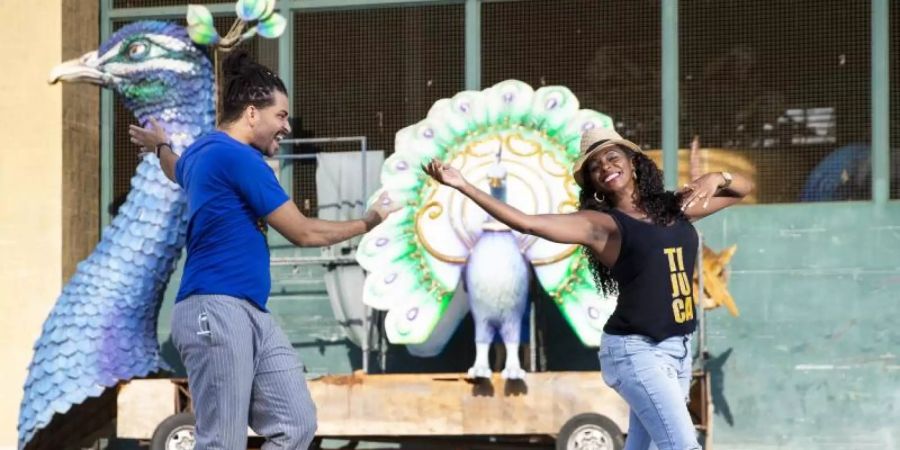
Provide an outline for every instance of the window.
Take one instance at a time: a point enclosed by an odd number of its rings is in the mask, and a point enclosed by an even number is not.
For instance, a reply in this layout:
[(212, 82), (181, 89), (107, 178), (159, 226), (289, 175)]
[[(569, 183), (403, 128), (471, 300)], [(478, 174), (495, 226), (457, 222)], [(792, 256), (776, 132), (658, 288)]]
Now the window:
[(532, 1), (485, 3), (482, 7), (482, 80), (484, 88), (507, 79), (519, 79), (537, 89), (545, 85), (564, 85), (574, 93), (583, 108), (596, 110), (612, 117), (620, 134), (647, 149), (659, 148), (661, 135), (660, 36), (660, 9), (658, 1), (603, 2), (584, 0), (536, 0)]
[(730, 2), (725, 10), (720, 1), (694, 0), (680, 2), (681, 141), (686, 148), (695, 135), (699, 138), (706, 164), (731, 165), (734, 171), (746, 171), (757, 183), (756, 200), (761, 203), (855, 200), (871, 199), (870, 142), (870, 2), (848, 2), (840, 0), (805, 0), (777, 2), (758, 0)]
[[(387, 156), (392, 152), (395, 133), (402, 128), (424, 119), (435, 100), (450, 97), (464, 89), (464, 5), (446, 5), (442, 6), (407, 7), (309, 12), (296, 12), (294, 38), (294, 91), (292, 100), (295, 106), (294, 138), (367, 136), (369, 150), (383, 150)], [(305, 214), (316, 215), (315, 160), (302, 160), (294, 163), (294, 199)], [(360, 150), (358, 142), (320, 145), (298, 145), (292, 150), (296, 153)]]

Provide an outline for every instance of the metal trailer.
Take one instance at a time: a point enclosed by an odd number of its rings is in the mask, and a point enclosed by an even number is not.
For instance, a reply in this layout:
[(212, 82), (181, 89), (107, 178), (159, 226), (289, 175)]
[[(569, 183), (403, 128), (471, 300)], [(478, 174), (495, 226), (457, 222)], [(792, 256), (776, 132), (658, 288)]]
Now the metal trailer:
[[(416, 448), (535, 448), (621, 450), (628, 424), (629, 407), (616, 393), (605, 385), (599, 372), (530, 372), (522, 382), (508, 382), (496, 377), (477, 381), (468, 380), (461, 374), (388, 374), (368, 375), (361, 372), (349, 375), (333, 375), (308, 380), (308, 385), (318, 410), (317, 439), (332, 438), (356, 441), (383, 441), (419, 444)], [(118, 389), (117, 404), (116, 437), (122, 439), (135, 439), (149, 443), (152, 450), (192, 450), (194, 441), (194, 423), (190, 394), (185, 379), (141, 379), (122, 384)], [(691, 408), (697, 429), (709, 438), (709, 374), (699, 371), (694, 373)]]

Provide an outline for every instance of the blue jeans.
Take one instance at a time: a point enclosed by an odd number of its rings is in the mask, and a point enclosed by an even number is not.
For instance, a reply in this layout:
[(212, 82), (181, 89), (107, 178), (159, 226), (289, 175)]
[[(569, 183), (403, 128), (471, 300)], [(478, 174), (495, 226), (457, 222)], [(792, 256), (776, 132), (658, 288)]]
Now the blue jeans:
[(692, 362), (690, 336), (676, 336), (657, 343), (645, 336), (639, 335), (620, 336), (603, 333), (599, 355), (602, 374), (605, 383), (618, 392), (631, 407), (628, 434), (624, 450), (648, 450), (654, 442), (659, 450), (691, 450), (700, 449), (693, 424), (687, 408)]

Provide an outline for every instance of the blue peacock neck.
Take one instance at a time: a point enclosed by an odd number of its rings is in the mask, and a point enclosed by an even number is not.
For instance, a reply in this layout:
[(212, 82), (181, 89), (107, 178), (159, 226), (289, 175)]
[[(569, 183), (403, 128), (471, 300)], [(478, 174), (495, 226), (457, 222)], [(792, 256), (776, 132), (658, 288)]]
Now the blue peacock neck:
[(215, 124), (215, 93), (211, 68), (208, 63), (199, 69), (200, 74), (191, 77), (169, 81), (165, 94), (148, 98), (135, 95), (125, 95), (124, 102), (127, 108), (131, 110), (141, 126), (149, 126), (151, 117), (163, 127), (176, 153), (179, 154), (199, 136), (211, 130)]

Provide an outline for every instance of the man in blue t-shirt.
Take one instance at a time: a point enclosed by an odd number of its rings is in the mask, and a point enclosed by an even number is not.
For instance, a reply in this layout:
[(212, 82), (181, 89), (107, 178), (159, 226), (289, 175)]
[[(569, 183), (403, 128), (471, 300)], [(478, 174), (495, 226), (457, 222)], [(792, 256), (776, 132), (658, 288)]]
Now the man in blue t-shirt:
[(306, 218), (284, 192), (263, 157), (275, 155), (284, 136), (290, 133), (287, 92), (281, 80), (268, 69), (251, 61), (245, 53), (235, 53), (223, 63), (225, 79), (218, 130), (196, 140), (179, 158), (166, 143), (167, 138), (155, 122), (147, 129), (131, 126), (132, 142), (155, 150), (165, 175), (184, 188), (188, 201), (187, 257), (172, 319), (172, 339), (187, 369), (196, 422), (196, 450), (246, 449), (247, 425), (269, 441), (263, 448), (307, 449), (316, 431), (315, 408), (306, 386), (301, 365), (288, 339), (265, 307), (271, 284), (268, 247), (264, 231), (267, 222), (296, 246), (326, 246), (342, 241), (372, 229), (396, 208), (387, 196), (382, 196), (362, 220), (340, 222)]

